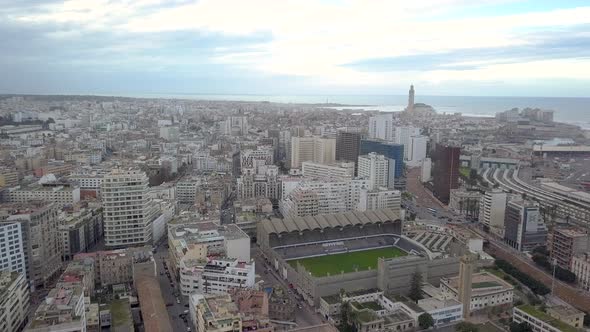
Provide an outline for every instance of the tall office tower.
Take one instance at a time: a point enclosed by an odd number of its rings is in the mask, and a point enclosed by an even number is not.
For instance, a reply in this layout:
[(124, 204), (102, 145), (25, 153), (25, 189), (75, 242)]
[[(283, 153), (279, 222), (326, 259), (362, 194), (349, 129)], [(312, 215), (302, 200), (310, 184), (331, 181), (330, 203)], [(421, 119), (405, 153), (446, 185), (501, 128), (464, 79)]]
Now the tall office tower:
[(411, 112), (414, 110), (414, 100), (415, 94), (414, 87), (412, 84), (410, 87), (408, 99), (408, 105), (406, 111)]
[(504, 223), (507, 199), (507, 194), (499, 189), (495, 190), (486, 191), (480, 201), (479, 214), (479, 222), (483, 224), (486, 229), (492, 233), (500, 237), (504, 238)]
[(369, 138), (374, 139), (381, 139), (386, 141), (391, 142), (395, 140), (394, 126), (394, 122), (393, 117), (391, 113), (381, 114), (376, 116), (370, 117), (369, 122)]
[(27, 266), (25, 260), (25, 255), (21, 223), (17, 221), (0, 221), (0, 243), (6, 246), (0, 246), (0, 255), (3, 259), (0, 262), (0, 270), (15, 271), (21, 274), (27, 278)]
[(385, 156), (374, 153), (370, 153), (367, 155), (361, 155), (358, 159), (358, 177), (369, 179), (369, 189), (372, 190), (382, 187), (387, 187), (389, 182), (389, 160)]
[[(403, 157), (404, 153), (404, 149), (403, 145), (397, 144), (376, 140), (361, 140), (361, 148), (360, 154), (363, 155), (368, 154), (372, 152), (383, 155), (390, 160), (389, 166), (391, 171), (393, 171), (395, 179), (399, 179), (403, 176), (404, 164)], [(393, 187), (391, 184), (394, 179), (390, 179), (390, 183), (389, 188)]]
[(449, 203), (451, 189), (457, 189), (459, 185), (458, 180), (459, 176), (460, 154), (460, 147), (455, 147), (446, 145), (438, 144), (435, 153), (433, 171), (433, 181), (434, 187), (433, 194), (438, 200), (445, 204)]
[(410, 139), (408, 160), (408, 164), (415, 166), (421, 165), (422, 161), (426, 158), (426, 153), (427, 147), (428, 137), (421, 135), (411, 136)]
[(105, 176), (101, 189), (104, 214), (104, 231), (105, 245), (108, 247), (123, 247), (144, 245), (150, 243), (152, 239), (152, 222), (154, 218), (153, 210), (150, 206), (150, 201), (148, 195), (148, 178), (144, 172), (136, 170), (131, 170), (113, 169), (111, 173)]
[(540, 214), (539, 206), (529, 201), (518, 199), (508, 202), (506, 210), (505, 221), (505, 230), (504, 239), (507, 244), (520, 251), (530, 251), (537, 247), (546, 245), (547, 233), (547, 229)]
[(412, 136), (420, 136), (420, 128), (415, 127), (411, 126), (400, 126), (394, 128), (395, 138), (395, 143), (402, 144), (404, 147), (404, 159), (409, 161), (411, 153), (411, 140)]
[[(336, 142), (336, 160), (341, 161), (345, 161), (357, 163), (360, 152), (360, 148), (361, 134), (357, 132), (348, 132), (342, 131), (338, 132)], [(355, 166), (355, 175), (359, 167)]]
[(312, 161), (317, 163), (328, 164), (334, 163), (336, 150), (336, 139), (331, 138), (315, 137), (310, 136), (306, 137), (291, 137), (291, 168), (301, 168), (302, 163), (306, 161)]
[(460, 262), (459, 279), (459, 284), (458, 297), (459, 301), (463, 304), (463, 316), (466, 320), (470, 316), (470, 312), (472, 291), (472, 277), (476, 260), (476, 256), (470, 253), (467, 253), (462, 257)]
[[(37, 287), (44, 287), (60, 271), (62, 254), (61, 245), (61, 235), (59, 231), (60, 221), (58, 217), (58, 210), (55, 204), (43, 202), (36, 201), (25, 203), (9, 203), (0, 205), (0, 214), (1, 224), (5, 226), (12, 225), (19, 222), (22, 236), (22, 246), (26, 268), (26, 276), (33, 291)], [(16, 236), (17, 229), (13, 227), (8, 229), (9, 232), (13, 232), (11, 236)], [(18, 256), (14, 259), (18, 260)]]

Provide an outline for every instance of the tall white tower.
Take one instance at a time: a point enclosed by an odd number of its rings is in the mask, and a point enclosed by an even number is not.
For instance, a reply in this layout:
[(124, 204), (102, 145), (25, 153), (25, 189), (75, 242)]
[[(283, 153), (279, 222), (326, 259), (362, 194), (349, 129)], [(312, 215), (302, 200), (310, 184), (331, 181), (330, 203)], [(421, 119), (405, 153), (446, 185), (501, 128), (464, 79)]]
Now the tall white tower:
[(414, 87), (415, 86), (411, 85), (409, 92), (408, 104), (407, 109), (408, 112), (412, 112), (414, 109), (414, 100), (415, 94)]
[(106, 175), (103, 181), (101, 191), (104, 213), (104, 231), (105, 245), (108, 247), (124, 247), (144, 245), (150, 243), (152, 239), (152, 222), (156, 211), (150, 205), (150, 201), (148, 195), (148, 178), (144, 172), (137, 170), (129, 170), (113, 169), (110, 174)]

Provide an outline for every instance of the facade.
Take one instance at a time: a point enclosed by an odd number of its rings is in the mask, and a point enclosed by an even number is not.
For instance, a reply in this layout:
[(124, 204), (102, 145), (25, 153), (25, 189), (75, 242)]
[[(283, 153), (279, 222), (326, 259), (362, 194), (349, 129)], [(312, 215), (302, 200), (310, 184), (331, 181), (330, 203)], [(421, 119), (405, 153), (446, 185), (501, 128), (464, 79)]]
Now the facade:
[(425, 183), (430, 181), (432, 177), (432, 162), (430, 158), (426, 158), (422, 161), (421, 168), (421, 183)]
[(397, 144), (386, 141), (374, 140), (362, 140), (361, 145), (360, 154), (364, 155), (368, 154), (372, 152), (383, 155), (390, 160), (390, 167), (393, 168), (394, 178), (401, 178), (404, 174), (404, 146), (400, 144)]
[(450, 199), (450, 189), (457, 189), (459, 185), (458, 178), (459, 180), (460, 151), (460, 147), (455, 147), (438, 144), (436, 148), (433, 169), (433, 193), (436, 198), (444, 204), (448, 204)]
[[(487, 272), (472, 273), (471, 285), (468, 284), (469, 279), (464, 281), (465, 289), (471, 288), (470, 303), (468, 310), (464, 309), (464, 317), (466, 317), (465, 313), (469, 313), (491, 307), (503, 305), (511, 305), (513, 301), (513, 286), (501, 279)], [(451, 278), (445, 278), (441, 279), (440, 287), (442, 295), (446, 298), (451, 298), (460, 301), (460, 294), (461, 282), (459, 277), (453, 277)], [(465, 295), (469, 294), (465, 291)]]
[(574, 308), (570, 306), (564, 305), (558, 305), (547, 308), (547, 312), (550, 316), (571, 326), (575, 328), (583, 328), (583, 324), (585, 313)]
[(29, 309), (30, 297), (28, 284), (25, 275), (22, 273), (0, 269), (0, 331), (19, 331), (25, 326)]
[(387, 142), (392, 142), (395, 140), (394, 123), (393, 119), (392, 114), (381, 114), (369, 118), (369, 126), (368, 131), (370, 139), (376, 139), (383, 140)]
[(132, 170), (127, 171), (118, 169), (114, 169), (110, 174), (106, 175), (102, 187), (102, 198), (104, 213), (104, 229), (105, 245), (108, 247), (118, 247), (139, 246), (147, 244), (152, 241), (152, 222), (155, 217), (155, 212), (150, 202), (148, 195), (148, 178), (144, 172)]
[(249, 262), (241, 262), (236, 259), (225, 258), (221, 257), (213, 259), (208, 259), (182, 259), (180, 265), (180, 287), (182, 295), (188, 296), (194, 293), (203, 294), (224, 294), (235, 288), (253, 288), (255, 283), (255, 265), (253, 261)]
[[(420, 135), (420, 128), (415, 127), (411, 126), (400, 126), (395, 128), (395, 142), (404, 146), (404, 160), (412, 160), (411, 156), (413, 151), (412, 142), (412, 137)], [(425, 155), (426, 149), (426, 145), (423, 148)], [(420, 148), (417, 147), (417, 153)]]
[(507, 194), (500, 190), (485, 191), (487, 192), (481, 197), (479, 209), (479, 222), (483, 224), (485, 228), (489, 230), (492, 233), (503, 238), (504, 236), (504, 224), (507, 200)]
[(61, 234), (63, 250), (62, 254), (64, 260), (71, 260), (75, 254), (86, 251), (97, 243), (102, 238), (103, 226), (103, 222), (102, 209), (83, 209), (73, 213), (60, 215), (61, 223), (60, 221), (59, 230)]
[(570, 228), (554, 228), (550, 248), (551, 257), (556, 260), (558, 266), (571, 271), (572, 265), (573, 257), (590, 251), (589, 235), (586, 232), (576, 228), (568, 227)]
[(327, 165), (308, 161), (302, 163), (302, 173), (304, 177), (326, 179), (324, 178), (333, 179), (342, 179), (340, 178), (350, 179), (354, 178), (355, 170), (355, 162), (341, 162)]
[(59, 220), (55, 204), (42, 202), (28, 202), (27, 204), (21, 203), (12, 203), (0, 205), (0, 213), (3, 214), (1, 224), (13, 224), (18, 222), (20, 226), (23, 241), (22, 241), (26, 270), (26, 275), (32, 288), (46, 285), (47, 282), (58, 273), (61, 266), (61, 239), (59, 231)]
[(576, 279), (579, 286), (586, 291), (590, 291), (590, 253), (584, 253), (575, 256), (572, 258), (571, 271), (576, 275)]
[(336, 144), (336, 160), (340, 161), (344, 161), (356, 163), (360, 154), (360, 148), (361, 134), (357, 132), (340, 131), (337, 135)]
[(513, 308), (513, 322), (518, 323), (527, 323), (533, 331), (542, 332), (572, 332), (577, 330), (569, 325), (559, 320), (554, 318), (540, 309), (536, 308), (531, 305), (521, 305)]
[(388, 187), (389, 181), (389, 160), (385, 156), (374, 153), (370, 153), (366, 155), (359, 156), (358, 161), (358, 174), (360, 178), (365, 178), (369, 180), (369, 189), (373, 190), (380, 187)]
[(241, 199), (264, 197), (272, 199), (279, 199), (279, 185), (278, 176), (279, 172), (278, 167), (273, 165), (267, 166), (266, 165), (258, 168), (257, 173), (251, 168), (242, 168), (242, 175), (237, 180), (237, 185), (238, 197)]
[(0, 271), (6, 271), (17, 272), (23, 275), (27, 280), (27, 265), (25, 259), (24, 241), (21, 223), (17, 221), (12, 222), (0, 222), (0, 243), (3, 244), (0, 248), (0, 255), (2, 259), (0, 262)]
[(336, 139), (332, 138), (318, 137), (307, 136), (309, 137), (291, 137), (291, 168), (301, 168), (302, 163), (305, 161), (311, 161), (323, 164), (330, 164), (335, 162), (336, 158)]
[(522, 200), (514, 200), (508, 202), (506, 209), (505, 222), (505, 229), (504, 240), (507, 244), (520, 251), (530, 251), (539, 246), (546, 245), (547, 233), (547, 229), (542, 219), (538, 206), (530, 202)]
[(36, 184), (22, 187), (20, 186), (10, 188), (6, 197), (9, 202), (16, 202), (25, 203), (32, 200), (40, 200), (55, 203), (60, 206), (67, 205), (74, 205), (80, 201), (80, 187), (77, 185), (61, 183), (46, 183), (44, 184)]
[(374, 190), (369, 190), (367, 189), (361, 190), (358, 206), (357, 206), (356, 210), (361, 212), (369, 210), (390, 209), (399, 213), (400, 209), (401, 201), (401, 192), (397, 190), (390, 189), (381, 187)]
[(240, 152), (240, 165), (241, 169), (248, 168), (257, 168), (258, 165), (273, 165), (274, 161), (274, 152), (271, 147), (267, 147), (263, 148), (260, 147), (256, 150), (245, 150)]
[(408, 148), (408, 157), (407, 155), (408, 164), (415, 166), (421, 165), (421, 164), (426, 157), (428, 138), (427, 136), (420, 135), (410, 136)]
[(452, 189), (450, 193), (450, 197), (449, 206), (452, 210), (458, 213), (474, 220), (479, 218), (480, 211), (480, 202), (483, 195), (478, 191), (469, 191), (458, 189)]
[(196, 200), (198, 191), (200, 184), (200, 179), (195, 177), (186, 177), (179, 180), (176, 184), (176, 197), (179, 203), (190, 203), (194, 204)]
[(85, 307), (83, 286), (79, 284), (70, 284), (56, 287), (50, 291), (45, 300), (39, 306), (25, 330), (25, 332), (71, 332), (75, 331), (86, 332), (86, 311)]

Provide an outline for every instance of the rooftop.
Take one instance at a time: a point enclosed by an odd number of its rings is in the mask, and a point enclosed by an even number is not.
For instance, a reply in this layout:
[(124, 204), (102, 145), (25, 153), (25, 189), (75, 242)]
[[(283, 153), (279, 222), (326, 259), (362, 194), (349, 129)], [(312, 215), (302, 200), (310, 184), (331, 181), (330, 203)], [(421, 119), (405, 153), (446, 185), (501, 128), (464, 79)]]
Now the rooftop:
[(564, 332), (577, 332), (577, 329), (559, 320), (552, 317), (546, 313), (538, 309), (531, 305), (526, 304), (521, 306), (515, 307), (530, 315)]
[[(482, 272), (478, 273), (474, 273), (472, 277), (472, 295), (481, 295), (486, 293), (493, 292), (504, 291), (513, 289), (513, 286), (500, 278), (488, 272)], [(456, 290), (458, 289), (459, 277), (457, 276), (450, 278), (446, 279), (446, 283), (452, 288)]]

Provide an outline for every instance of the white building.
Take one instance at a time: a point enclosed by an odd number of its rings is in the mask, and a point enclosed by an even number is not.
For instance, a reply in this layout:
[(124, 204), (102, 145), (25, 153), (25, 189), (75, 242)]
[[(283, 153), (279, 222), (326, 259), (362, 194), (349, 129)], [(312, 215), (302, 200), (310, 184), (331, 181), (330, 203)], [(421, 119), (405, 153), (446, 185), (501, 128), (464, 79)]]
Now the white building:
[[(426, 156), (428, 137), (421, 135), (416, 136), (411, 136), (410, 138), (408, 161), (408, 166), (417, 166), (421, 165)], [(405, 152), (405, 146), (404, 149)]]
[(507, 200), (507, 194), (502, 191), (495, 191), (487, 191), (481, 198), (479, 210), (479, 221), (494, 234), (501, 237), (504, 237), (504, 223)]
[(432, 162), (430, 158), (426, 158), (422, 161), (421, 168), (421, 183), (425, 183), (431, 180), (432, 168)]
[(43, 184), (37, 184), (21, 187), (19, 186), (10, 188), (7, 194), (7, 200), (10, 202), (17, 202), (26, 203), (34, 200), (51, 202), (61, 206), (66, 205), (72, 205), (78, 203), (80, 200), (80, 186), (72, 184), (50, 183), (45, 183)]
[(327, 178), (331, 179), (338, 178), (345, 178), (352, 179), (354, 176), (355, 166), (355, 162), (340, 162), (328, 165), (317, 163), (311, 161), (307, 161), (302, 163), (302, 173), (304, 177), (315, 178)]
[(176, 197), (179, 203), (194, 203), (196, 200), (198, 189), (200, 185), (201, 181), (198, 177), (186, 177), (176, 182)]
[(180, 281), (181, 291), (183, 295), (187, 296), (194, 293), (203, 294), (226, 294), (230, 288), (253, 288), (255, 284), (255, 265), (254, 261), (248, 262), (243, 262), (236, 259), (224, 258), (217, 258), (213, 259), (185, 259), (181, 261), (180, 270)]
[(389, 181), (389, 159), (382, 155), (374, 153), (370, 153), (367, 155), (359, 156), (358, 161), (358, 174), (359, 178), (365, 178), (369, 180), (369, 189), (375, 189), (381, 187), (388, 187)]
[(392, 114), (384, 114), (375, 116), (369, 118), (369, 138), (375, 139), (380, 139), (391, 142), (395, 140), (394, 126)]
[(590, 291), (590, 253), (582, 253), (584, 254), (576, 255), (572, 259), (571, 271), (576, 275), (576, 279), (579, 286), (586, 291)]
[(26, 277), (21, 273), (0, 269), (0, 331), (18, 331), (23, 328), (27, 319), (29, 309), (30, 297), (28, 284), (26, 281)]
[(381, 187), (374, 190), (370, 190), (366, 189), (361, 190), (360, 195), (359, 201), (356, 210), (361, 211), (384, 209), (391, 209), (398, 212), (400, 211), (401, 199), (401, 192), (397, 190), (394, 190), (383, 187)]
[(521, 305), (513, 308), (513, 322), (518, 323), (527, 323), (533, 331), (538, 332), (563, 332), (576, 331), (575, 328), (559, 320), (552, 317), (548, 314), (530, 305)]
[[(476, 311), (491, 307), (502, 305), (511, 305), (513, 302), (513, 286), (505, 281), (487, 272), (482, 272), (472, 274), (472, 287), (470, 306), (470, 312)], [(451, 278), (441, 278), (440, 289), (443, 296), (445, 298), (458, 300), (459, 276)]]
[(12, 271), (17, 272), (27, 277), (27, 267), (25, 261), (22, 227), (20, 222), (16, 221), (12, 222), (7, 221), (3, 222), (0, 222), (0, 245), (0, 255), (2, 258), (0, 261), (0, 270)]
[(336, 138), (330, 138), (307, 136), (309, 137), (291, 137), (291, 168), (300, 168), (303, 162), (308, 161), (324, 164), (331, 164), (335, 162), (336, 142)]
[[(395, 128), (395, 142), (404, 146), (404, 160), (410, 160), (411, 152), (411, 137), (420, 135), (420, 128), (415, 127), (411, 126), (401, 126)], [(425, 151), (425, 146), (424, 149)]]
[(154, 210), (150, 203), (148, 191), (148, 178), (144, 172), (135, 170), (128, 170), (114, 169), (110, 174), (106, 175), (101, 190), (104, 213), (104, 231), (105, 245), (108, 247), (124, 247), (149, 244), (152, 240), (152, 222), (154, 218)]

